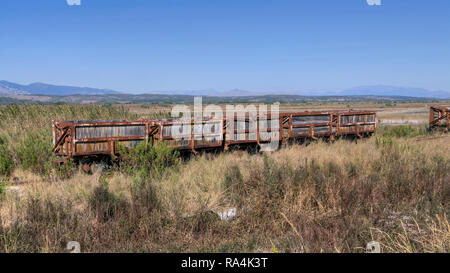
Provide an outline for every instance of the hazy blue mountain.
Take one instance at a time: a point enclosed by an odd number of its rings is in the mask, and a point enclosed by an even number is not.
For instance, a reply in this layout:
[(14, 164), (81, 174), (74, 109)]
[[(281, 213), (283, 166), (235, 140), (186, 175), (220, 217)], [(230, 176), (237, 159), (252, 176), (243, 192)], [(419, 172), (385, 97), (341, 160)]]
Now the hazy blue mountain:
[(403, 96), (420, 97), (443, 98), (450, 98), (450, 92), (446, 91), (436, 90), (430, 90), (422, 88), (414, 88), (402, 87), (379, 85), (373, 86), (361, 86), (343, 90), (337, 93), (339, 95), (351, 96), (358, 95), (365, 95), (388, 96)]
[(77, 95), (75, 94), (84, 95), (100, 95), (115, 94), (119, 94), (119, 92), (113, 90), (92, 88), (86, 87), (62, 86), (53, 85), (42, 83), (34, 83), (27, 85), (22, 85), (6, 81), (0, 81), (0, 94), (7, 95), (53, 95), (58, 96)]
[(11, 83), (4, 81), (0, 81), (0, 95), (19, 95), (30, 94), (22, 89), (20, 88), (23, 87), (17, 84)]
[(127, 93), (130, 94), (150, 94), (155, 95), (153, 94), (173, 95), (179, 95), (198, 96), (211, 96), (217, 93), (217, 91), (213, 89), (207, 89), (203, 90), (179, 90), (159, 91), (152, 91), (133, 93), (135, 92)]
[(141, 92), (138, 94), (164, 94), (177, 95), (200, 96), (217, 96), (221, 97), (238, 96), (245, 96), (262, 95), (262, 93), (254, 92), (238, 89), (234, 89), (226, 91), (218, 91), (214, 89), (205, 89), (201, 90), (191, 90), (159, 91)]
[(421, 88), (415, 88), (388, 86), (384, 85), (364, 86), (357, 87), (341, 90), (321, 90), (299, 91), (282, 91), (266, 92), (250, 91), (238, 89), (234, 89), (226, 91), (218, 91), (213, 89), (195, 90), (155, 91), (133, 93), (135, 92), (127, 93), (106, 89), (101, 89), (85, 87), (63, 86), (52, 85), (43, 83), (35, 83), (27, 85), (23, 85), (6, 81), (0, 81), (0, 95), (43, 95), (60, 96), (83, 95), (93, 95), (142, 94), (176, 95), (199, 96), (214, 96), (218, 97), (249, 96), (282, 95), (313, 96), (399, 96), (423, 98), (429, 98), (450, 99), (450, 92), (446, 91), (433, 90), (429, 90)]

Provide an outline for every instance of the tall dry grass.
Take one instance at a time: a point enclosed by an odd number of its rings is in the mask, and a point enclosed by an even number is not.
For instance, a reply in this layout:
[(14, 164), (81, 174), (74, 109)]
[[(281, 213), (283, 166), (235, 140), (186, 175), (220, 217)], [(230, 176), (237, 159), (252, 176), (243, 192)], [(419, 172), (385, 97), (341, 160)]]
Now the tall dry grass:
[[(1, 204), (0, 252), (63, 252), (67, 241), (79, 241), (84, 252), (272, 252), (274, 248), (281, 252), (362, 252), (369, 241), (380, 241), (383, 252), (448, 252), (450, 248), (448, 218), (450, 207), (450, 153), (449, 136), (428, 139), (376, 137), (357, 143), (342, 140), (332, 144), (320, 142), (306, 146), (294, 146), (269, 154), (226, 153), (212, 156), (206, 155), (183, 162), (176, 168), (170, 168), (156, 178), (135, 176), (112, 170), (88, 175), (76, 170), (71, 178), (61, 181), (53, 181), (16, 168), (11, 175), (24, 182), (20, 187), (22, 192), (7, 191)], [(236, 206), (239, 215), (232, 221), (220, 221), (207, 210), (221, 211)]]

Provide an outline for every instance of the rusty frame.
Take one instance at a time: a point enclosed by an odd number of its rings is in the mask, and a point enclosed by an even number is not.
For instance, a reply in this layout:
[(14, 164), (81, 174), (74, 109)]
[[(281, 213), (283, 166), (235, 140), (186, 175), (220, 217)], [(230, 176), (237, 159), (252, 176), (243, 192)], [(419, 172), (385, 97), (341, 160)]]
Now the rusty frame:
[(435, 129), (439, 130), (448, 131), (450, 130), (450, 107), (448, 106), (431, 106), (430, 108), (429, 123), (429, 128), (431, 129)]
[[(52, 121), (52, 129), (53, 147), (52, 152), (54, 155), (63, 157), (66, 159), (74, 157), (78, 157), (96, 155), (115, 155), (117, 150), (116, 145), (118, 141), (135, 140), (142, 140), (148, 142), (150, 134), (150, 127), (155, 123), (151, 120), (145, 120), (133, 121), (124, 120), (120, 121)], [(86, 138), (76, 138), (76, 132), (77, 128), (84, 127), (107, 126), (128, 126), (130, 125), (145, 126), (145, 136), (126, 136), (108, 137)], [(98, 143), (107, 143), (106, 149), (101, 151), (83, 152), (79, 152), (75, 149), (78, 143), (82, 143), (94, 145)]]
[[(116, 143), (120, 141), (136, 140), (158, 142), (177, 140), (171, 136), (163, 136), (164, 127), (179, 124), (188, 124), (190, 127), (190, 132), (186, 136), (189, 140), (189, 145), (172, 145), (173, 149), (191, 151), (197, 154), (197, 150), (222, 148), (226, 150), (232, 145), (249, 145), (254, 144), (258, 145), (265, 142), (273, 141), (273, 139), (265, 140), (261, 139), (260, 132), (260, 117), (256, 116), (256, 129), (239, 129), (233, 128), (233, 138), (229, 139), (227, 132), (231, 131), (230, 124), (235, 122), (237, 118), (232, 121), (226, 118), (215, 118), (198, 121), (191, 120), (177, 121), (173, 119), (160, 120), (116, 121), (53, 121), (53, 154), (66, 158), (90, 156), (97, 155), (117, 155), (117, 150)], [(326, 111), (308, 112), (280, 113), (278, 117), (279, 121), (279, 128), (267, 128), (261, 129), (267, 132), (279, 131), (278, 138), (274, 140), (285, 144), (289, 141), (308, 138), (313, 139), (324, 137), (334, 140), (337, 136), (352, 135), (361, 138), (376, 131), (376, 112), (370, 111)], [(125, 126), (127, 125), (134, 125), (145, 126), (145, 136), (127, 136), (88, 138), (76, 138), (76, 128), (83, 127), (108, 126)], [(205, 137), (204, 133), (200, 135), (194, 133), (194, 126), (199, 123), (203, 124), (210, 123), (220, 123), (222, 128), (222, 132), (208, 134), (206, 137), (219, 136), (219, 140), (215, 143), (200, 145), (196, 144), (197, 137)], [(323, 116), (328, 115), (328, 121), (316, 123), (294, 124), (293, 119), (299, 116)], [(87, 143), (93, 145), (100, 143), (107, 143), (107, 148), (100, 151), (82, 152), (76, 151), (77, 143)], [(341, 123), (341, 117), (352, 115), (374, 115), (374, 120), (369, 122), (359, 122)], [(234, 140), (234, 133), (247, 134), (251, 132), (256, 134), (256, 139), (247, 140)], [(308, 132), (296, 134), (294, 132), (294, 128), (309, 128)], [(318, 132), (314, 131), (316, 127), (328, 127), (328, 131)], [(265, 117), (269, 123), (273, 119), (269, 113)], [(238, 121), (248, 121), (250, 117), (246, 117)]]

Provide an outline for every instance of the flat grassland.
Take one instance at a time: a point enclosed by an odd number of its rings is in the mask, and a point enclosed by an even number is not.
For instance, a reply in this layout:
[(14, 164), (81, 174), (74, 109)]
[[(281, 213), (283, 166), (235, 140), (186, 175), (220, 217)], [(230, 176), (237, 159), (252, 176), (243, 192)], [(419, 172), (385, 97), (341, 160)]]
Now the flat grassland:
[[(100, 106), (96, 105), (40, 105), (4, 106), (0, 110), (0, 252), (64, 252), (68, 241), (79, 241), (82, 252), (365, 252), (366, 244), (371, 241), (380, 241), (382, 252), (450, 252), (450, 134), (426, 132), (429, 105), (422, 103), (377, 104), (373, 103), (331, 103), (317, 104), (281, 105), (281, 111), (360, 109), (378, 111), (379, 129), (374, 137), (360, 141), (338, 140), (333, 143), (313, 142), (306, 146), (293, 145), (272, 153), (257, 154), (240, 151), (201, 155), (187, 160), (177, 159), (176, 154), (163, 147), (131, 153), (121, 166), (103, 170), (99, 168), (92, 174), (85, 174), (79, 166), (69, 164), (63, 167), (54, 166), (51, 151), (51, 120), (86, 119), (134, 119), (166, 116), (171, 107), (145, 104)], [(236, 207), (236, 217), (222, 221), (211, 210), (218, 212), (226, 211)]]

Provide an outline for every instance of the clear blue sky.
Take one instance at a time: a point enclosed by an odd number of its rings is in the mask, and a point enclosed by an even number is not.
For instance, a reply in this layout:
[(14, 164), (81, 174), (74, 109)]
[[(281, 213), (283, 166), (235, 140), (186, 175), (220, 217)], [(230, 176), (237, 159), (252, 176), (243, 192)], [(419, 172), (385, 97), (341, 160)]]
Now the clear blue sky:
[(0, 79), (21, 83), (39, 82), (94, 87), (137, 92), (149, 91), (214, 89), (223, 91), (236, 88), (253, 91), (331, 90), (364, 85), (380, 84), (450, 90), (450, 0), (382, 0), (382, 6), (368, 6), (365, 0), (193, 0), (82, 0), (82, 6), (68, 6), (65, 0), (0, 0)]

